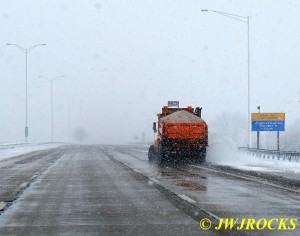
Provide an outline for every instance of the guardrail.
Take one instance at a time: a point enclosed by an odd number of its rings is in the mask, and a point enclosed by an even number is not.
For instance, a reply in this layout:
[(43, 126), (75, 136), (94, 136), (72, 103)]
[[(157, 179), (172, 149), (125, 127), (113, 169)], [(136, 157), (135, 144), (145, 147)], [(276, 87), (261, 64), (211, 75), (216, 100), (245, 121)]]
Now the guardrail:
[(242, 151), (249, 153), (255, 156), (257, 156), (265, 159), (269, 159), (276, 160), (274, 159), (280, 160), (284, 160), (296, 162), (300, 162), (300, 152), (292, 151), (281, 151), (273, 150), (259, 149), (243, 147), (238, 147), (239, 150)]

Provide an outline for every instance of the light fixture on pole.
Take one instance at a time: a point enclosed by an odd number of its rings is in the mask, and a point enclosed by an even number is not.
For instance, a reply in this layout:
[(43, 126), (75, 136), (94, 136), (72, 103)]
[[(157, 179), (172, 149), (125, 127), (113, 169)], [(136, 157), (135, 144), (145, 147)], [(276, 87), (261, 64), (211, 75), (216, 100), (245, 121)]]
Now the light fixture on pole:
[(248, 86), (248, 120), (247, 118), (248, 125), (247, 130), (248, 128), (248, 143), (247, 145), (249, 149), (251, 146), (251, 132), (250, 113), (250, 17), (248, 16), (242, 16), (234, 14), (219, 11), (204, 9), (202, 9), (201, 12), (211, 12), (222, 15), (247, 24), (247, 28), (248, 44)]
[(10, 46), (14, 46), (18, 48), (19, 50), (25, 54), (25, 142), (28, 142), (29, 129), (28, 126), (28, 91), (27, 86), (28, 68), (28, 64), (27, 60), (28, 54), (29, 53), (35, 48), (39, 46), (44, 46), (47, 44), (37, 44), (31, 47), (27, 48), (22, 47), (16, 44), (7, 43), (6, 45)]
[(65, 76), (61, 75), (63, 76), (58, 76), (51, 79), (45, 76), (38, 76), (39, 78), (43, 78), (50, 82), (51, 90), (51, 140), (53, 144), (54, 139), (53, 118), (54, 113), (53, 112), (53, 81), (54, 81), (60, 78), (65, 78)]

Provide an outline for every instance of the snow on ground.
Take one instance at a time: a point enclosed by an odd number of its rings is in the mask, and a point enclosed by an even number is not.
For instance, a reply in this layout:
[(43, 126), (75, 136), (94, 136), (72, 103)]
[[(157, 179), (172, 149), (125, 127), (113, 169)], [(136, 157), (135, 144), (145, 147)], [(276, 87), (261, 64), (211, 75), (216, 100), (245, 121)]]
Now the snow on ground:
[(35, 151), (44, 150), (54, 148), (65, 145), (64, 143), (16, 143), (14, 144), (0, 144), (0, 160), (7, 159), (11, 157), (17, 156)]
[(209, 145), (207, 156), (207, 161), (212, 162), (219, 165), (224, 165), (231, 166), (238, 169), (249, 170), (263, 172), (275, 172), (279, 173), (288, 172), (295, 174), (300, 175), (300, 162), (290, 162), (286, 160), (266, 159), (251, 155), (249, 153), (245, 153), (241, 151), (237, 151), (237, 146), (229, 139), (223, 139), (221, 140), (216, 140)]

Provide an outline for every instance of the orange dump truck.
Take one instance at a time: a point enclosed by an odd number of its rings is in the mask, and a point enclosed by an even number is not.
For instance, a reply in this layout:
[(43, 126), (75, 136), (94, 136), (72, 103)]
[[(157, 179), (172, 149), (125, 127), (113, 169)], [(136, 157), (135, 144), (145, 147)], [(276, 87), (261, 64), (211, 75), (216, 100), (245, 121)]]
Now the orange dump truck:
[(148, 158), (150, 162), (154, 161), (159, 164), (167, 159), (171, 159), (175, 157), (193, 159), (200, 162), (204, 162), (206, 157), (206, 148), (208, 145), (208, 127), (205, 121), (201, 117), (201, 110), (203, 109), (198, 107), (194, 109), (190, 106), (186, 108), (163, 106), (162, 113), (158, 113), (158, 126), (156, 122), (153, 123), (153, 130), (157, 134), (155, 138), (155, 144), (150, 146), (148, 154)]

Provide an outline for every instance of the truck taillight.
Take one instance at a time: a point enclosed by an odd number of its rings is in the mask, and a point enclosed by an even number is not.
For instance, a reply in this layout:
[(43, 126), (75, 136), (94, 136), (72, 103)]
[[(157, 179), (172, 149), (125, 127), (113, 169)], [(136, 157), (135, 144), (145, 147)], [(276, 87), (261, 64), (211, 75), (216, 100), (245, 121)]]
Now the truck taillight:
[(163, 109), (164, 111), (168, 110), (168, 106), (164, 106)]
[(188, 106), (188, 111), (192, 111), (192, 106)]

